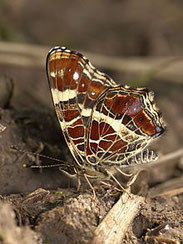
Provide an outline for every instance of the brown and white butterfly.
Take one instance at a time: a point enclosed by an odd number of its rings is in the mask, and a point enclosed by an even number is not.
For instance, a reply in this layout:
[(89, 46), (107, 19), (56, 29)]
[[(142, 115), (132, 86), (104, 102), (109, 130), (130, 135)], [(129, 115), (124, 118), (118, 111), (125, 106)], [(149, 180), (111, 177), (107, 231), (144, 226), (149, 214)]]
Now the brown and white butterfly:
[(154, 93), (144, 88), (139, 88), (135, 89), (116, 84), (109, 76), (99, 71), (81, 54), (77, 52), (69, 50), (65, 47), (55, 47), (48, 53), (47, 60), (47, 71), (48, 79), (55, 109), (61, 128), (68, 146), (76, 162), (74, 166), (77, 172), (83, 172), (89, 176), (106, 175), (112, 167), (122, 167), (134, 163), (145, 163), (156, 159), (156, 153), (145, 148), (151, 141), (161, 135), (164, 131), (164, 126), (159, 112), (154, 103)]

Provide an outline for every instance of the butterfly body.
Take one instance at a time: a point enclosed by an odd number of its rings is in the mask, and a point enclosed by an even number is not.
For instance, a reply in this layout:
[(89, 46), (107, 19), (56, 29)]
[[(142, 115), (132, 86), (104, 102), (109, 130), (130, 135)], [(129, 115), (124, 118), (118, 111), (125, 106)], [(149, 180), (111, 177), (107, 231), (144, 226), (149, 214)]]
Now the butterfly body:
[(55, 110), (64, 136), (70, 150), (77, 163), (74, 165), (75, 171), (95, 177), (101, 177), (106, 175), (106, 170), (117, 166), (122, 167), (134, 163), (141, 162), (136, 158), (141, 156), (141, 161), (150, 161), (155, 155), (151, 152), (147, 153), (144, 149), (150, 142), (164, 132), (164, 126), (160, 114), (153, 101), (153, 92), (143, 88), (134, 89), (124, 86), (118, 85), (107, 75), (99, 71), (81, 54), (73, 51), (68, 50), (64, 47), (55, 47), (49, 53), (47, 59), (47, 74)]

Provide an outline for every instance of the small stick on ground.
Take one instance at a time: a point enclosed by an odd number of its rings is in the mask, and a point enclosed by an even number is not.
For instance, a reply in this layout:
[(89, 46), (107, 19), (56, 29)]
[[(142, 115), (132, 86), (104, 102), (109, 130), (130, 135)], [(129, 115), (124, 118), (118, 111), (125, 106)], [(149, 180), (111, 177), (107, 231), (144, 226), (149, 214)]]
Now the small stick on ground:
[(182, 177), (178, 177), (165, 182), (165, 183), (160, 184), (155, 187), (151, 188), (150, 191), (150, 196), (153, 198), (159, 196), (172, 196), (177, 195), (183, 193), (183, 177), (181, 176)]
[(140, 206), (144, 201), (144, 198), (140, 196), (133, 195), (129, 196), (126, 192), (120, 198), (97, 228), (94, 233), (93, 244), (104, 244), (117, 243), (115, 244), (121, 243), (124, 237), (126, 232), (137, 214)]

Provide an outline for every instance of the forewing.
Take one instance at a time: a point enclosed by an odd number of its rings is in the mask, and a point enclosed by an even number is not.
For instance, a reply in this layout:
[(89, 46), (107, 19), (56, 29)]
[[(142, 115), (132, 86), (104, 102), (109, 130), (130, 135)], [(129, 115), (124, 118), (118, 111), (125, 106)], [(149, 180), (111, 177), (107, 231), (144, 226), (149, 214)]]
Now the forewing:
[(88, 138), (88, 126), (94, 106), (99, 96), (111, 86), (115, 86), (116, 85), (113, 80), (103, 73), (94, 68), (88, 60), (80, 54), (76, 52), (68, 50), (65, 48), (57, 47), (59, 48), (53, 48), (49, 53), (47, 59), (47, 74), (53, 101), (58, 119), (67, 143), (74, 157), (79, 165), (81, 166), (86, 162), (85, 158), (86, 142)]

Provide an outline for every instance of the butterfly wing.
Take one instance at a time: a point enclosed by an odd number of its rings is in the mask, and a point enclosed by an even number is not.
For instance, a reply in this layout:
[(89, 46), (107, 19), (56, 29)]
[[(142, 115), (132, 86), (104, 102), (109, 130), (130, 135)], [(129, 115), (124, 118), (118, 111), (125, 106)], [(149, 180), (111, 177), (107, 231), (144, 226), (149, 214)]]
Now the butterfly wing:
[(150, 141), (159, 135), (164, 132), (158, 111), (150, 99), (150, 92), (146, 89), (131, 89), (120, 86), (118, 87), (108, 89), (98, 100), (94, 107), (88, 133), (88, 138), (89, 138), (86, 149), (86, 159), (95, 165), (99, 164), (104, 165), (124, 165), (129, 163), (129, 159), (141, 152), (147, 146)]
[(88, 127), (93, 108), (99, 96), (110, 87), (116, 85), (112, 79), (103, 73), (94, 68), (88, 60), (79, 53), (68, 50), (64, 47), (56, 47), (50, 51), (47, 57), (47, 74), (55, 110), (61, 127), (66, 141), (70, 150), (79, 166), (82, 167), (86, 162), (85, 154), (86, 148), (86, 144), (88, 133)]

